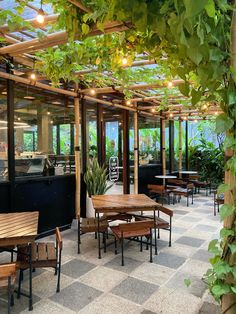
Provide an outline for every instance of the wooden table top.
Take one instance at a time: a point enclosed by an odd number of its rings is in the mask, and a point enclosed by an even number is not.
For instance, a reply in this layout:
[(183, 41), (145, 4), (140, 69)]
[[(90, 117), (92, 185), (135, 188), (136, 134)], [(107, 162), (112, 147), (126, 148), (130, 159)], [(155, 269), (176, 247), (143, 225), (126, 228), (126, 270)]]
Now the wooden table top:
[(156, 202), (144, 194), (124, 194), (120, 195), (100, 195), (92, 196), (92, 201), (95, 211), (101, 213), (109, 212), (113, 211), (117, 212), (138, 211), (142, 211), (153, 210), (157, 209), (158, 205)]
[(37, 235), (38, 226), (38, 222), (39, 212), (35, 211), (33, 212), (28, 212), (10, 213), (0, 214), (0, 246), (13, 245), (21, 244), (30, 242), (34, 240)]

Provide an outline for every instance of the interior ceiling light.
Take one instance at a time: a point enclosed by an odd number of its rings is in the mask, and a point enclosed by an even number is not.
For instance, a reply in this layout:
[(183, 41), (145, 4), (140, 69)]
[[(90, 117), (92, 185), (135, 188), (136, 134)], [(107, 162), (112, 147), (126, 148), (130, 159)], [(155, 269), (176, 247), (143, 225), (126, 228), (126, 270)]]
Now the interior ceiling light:
[(53, 101), (52, 104), (57, 105), (61, 105), (61, 102), (57, 101)]
[(42, 0), (41, 1), (40, 10), (39, 8), (38, 13), (36, 19), (38, 23), (43, 24), (45, 20), (45, 14), (42, 8)]
[(50, 115), (52, 113), (49, 111), (47, 111), (47, 115)]
[(24, 95), (24, 99), (30, 100), (34, 100), (36, 98), (32, 96), (27, 96), (29, 95), (25, 96)]
[(74, 108), (74, 105), (72, 104), (68, 104), (68, 106), (66, 107), (70, 108)]
[(2, 94), (3, 95), (7, 95), (7, 91), (3, 91)]
[(22, 119), (19, 117), (16, 119), (19, 121)]
[(53, 120), (52, 121), (51, 119), (50, 124), (53, 124)]

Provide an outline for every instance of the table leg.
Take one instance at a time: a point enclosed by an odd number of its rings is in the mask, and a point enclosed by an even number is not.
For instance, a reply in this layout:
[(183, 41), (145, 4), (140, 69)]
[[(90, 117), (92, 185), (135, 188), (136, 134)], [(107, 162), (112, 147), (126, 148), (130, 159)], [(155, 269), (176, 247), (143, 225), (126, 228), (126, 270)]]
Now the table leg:
[(97, 236), (98, 242), (98, 258), (101, 259), (101, 254), (100, 239), (100, 231), (99, 226), (100, 228), (99, 223), (100, 225), (99, 213), (97, 213), (98, 225), (97, 234), (98, 232)]
[(32, 311), (33, 310), (33, 306), (32, 289), (32, 245), (30, 242), (29, 247), (29, 267), (30, 265), (29, 270), (29, 311)]

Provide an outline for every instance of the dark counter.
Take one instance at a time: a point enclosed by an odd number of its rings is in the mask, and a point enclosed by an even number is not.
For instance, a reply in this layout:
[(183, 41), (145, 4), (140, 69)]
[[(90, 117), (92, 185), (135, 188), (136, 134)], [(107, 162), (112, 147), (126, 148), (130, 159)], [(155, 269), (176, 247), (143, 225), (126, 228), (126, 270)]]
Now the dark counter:
[(140, 165), (138, 171), (139, 188), (138, 191), (139, 193), (143, 193), (148, 195), (148, 191), (147, 186), (149, 184), (162, 184), (162, 180), (155, 178), (156, 175), (161, 175), (162, 173), (162, 169), (161, 164), (148, 164), (146, 165)]

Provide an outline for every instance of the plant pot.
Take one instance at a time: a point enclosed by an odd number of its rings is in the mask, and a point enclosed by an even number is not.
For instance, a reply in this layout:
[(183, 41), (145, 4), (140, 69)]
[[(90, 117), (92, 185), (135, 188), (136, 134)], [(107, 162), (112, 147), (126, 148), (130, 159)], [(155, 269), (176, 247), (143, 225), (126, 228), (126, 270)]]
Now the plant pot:
[(95, 217), (95, 211), (93, 206), (91, 197), (88, 197), (87, 195), (86, 202), (86, 217), (88, 218)]

